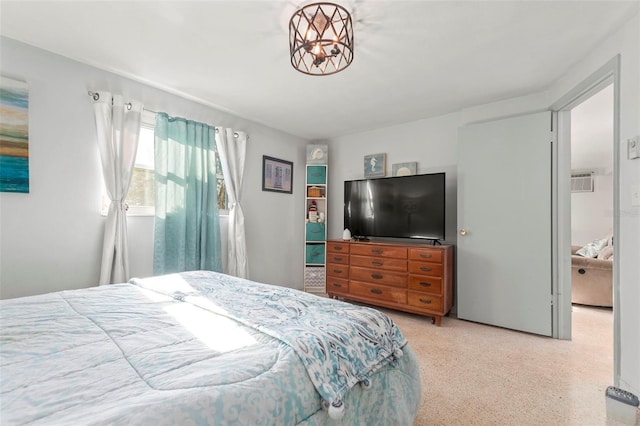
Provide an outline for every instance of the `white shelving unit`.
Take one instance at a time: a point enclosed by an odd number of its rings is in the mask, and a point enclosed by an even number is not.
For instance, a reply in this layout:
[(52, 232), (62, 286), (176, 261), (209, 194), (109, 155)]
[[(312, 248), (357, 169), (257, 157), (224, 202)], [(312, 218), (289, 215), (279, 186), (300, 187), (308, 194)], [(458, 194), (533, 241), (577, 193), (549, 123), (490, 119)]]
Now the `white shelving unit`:
[[(326, 220), (327, 214), (328, 163), (326, 165), (326, 145), (308, 145), (307, 150), (307, 160), (305, 178), (305, 207), (304, 276), (304, 291), (322, 294), (326, 293), (326, 248), (327, 226)], [(319, 150), (323, 154), (318, 154)], [(314, 158), (320, 156), (322, 158)]]

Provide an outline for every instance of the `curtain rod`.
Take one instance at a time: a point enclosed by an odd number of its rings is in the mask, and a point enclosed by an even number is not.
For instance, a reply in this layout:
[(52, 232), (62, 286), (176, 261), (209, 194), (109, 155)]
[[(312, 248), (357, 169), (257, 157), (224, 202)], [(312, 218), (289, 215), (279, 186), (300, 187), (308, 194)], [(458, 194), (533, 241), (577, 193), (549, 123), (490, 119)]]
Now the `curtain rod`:
[[(235, 130), (233, 134), (234, 138), (238, 138), (239, 137), (239, 133), (236, 131)], [(216, 127), (215, 130), (216, 133), (219, 133), (219, 127)], [(249, 140), (249, 135), (246, 135), (246, 139)]]
[[(88, 91), (88, 95), (92, 97), (94, 101), (98, 101), (100, 96), (98, 92)], [(143, 110), (149, 112), (153, 114), (157, 114), (157, 112), (143, 107)], [(233, 135), (236, 139), (237, 138), (239, 137), (239, 133), (236, 131), (234, 131)], [(132, 107), (132, 105), (130, 102), (126, 104), (129, 111)], [(216, 133), (219, 133), (219, 129), (220, 128), (216, 127), (215, 128)], [(247, 140), (249, 140), (249, 136), (247, 134)]]
[[(98, 92), (88, 91), (88, 95), (92, 97), (94, 101), (100, 100), (99, 99), (100, 96)], [(143, 110), (154, 114), (157, 114), (157, 112), (143, 107)], [(128, 110), (132, 109), (132, 105), (130, 102), (123, 105), (126, 105)]]

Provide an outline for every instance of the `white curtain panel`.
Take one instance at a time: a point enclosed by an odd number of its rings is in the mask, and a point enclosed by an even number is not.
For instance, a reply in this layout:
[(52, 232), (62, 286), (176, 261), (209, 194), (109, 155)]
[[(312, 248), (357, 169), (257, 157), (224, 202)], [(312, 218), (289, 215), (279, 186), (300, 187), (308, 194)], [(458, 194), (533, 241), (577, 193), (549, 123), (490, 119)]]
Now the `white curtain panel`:
[(101, 269), (99, 285), (124, 282), (129, 279), (128, 245), (125, 201), (134, 168), (138, 144), (142, 111), (143, 106), (140, 102), (132, 101), (124, 102), (122, 95), (113, 95), (108, 92), (95, 92), (93, 96), (93, 103), (96, 122), (98, 144), (100, 153), (106, 190), (111, 201), (105, 226)]
[(244, 221), (244, 215), (240, 201), (246, 154), (247, 135), (243, 132), (235, 132), (231, 129), (219, 128), (216, 137), (216, 142), (219, 153), (229, 200), (228, 251), (226, 270), (227, 274), (243, 278), (249, 278)]

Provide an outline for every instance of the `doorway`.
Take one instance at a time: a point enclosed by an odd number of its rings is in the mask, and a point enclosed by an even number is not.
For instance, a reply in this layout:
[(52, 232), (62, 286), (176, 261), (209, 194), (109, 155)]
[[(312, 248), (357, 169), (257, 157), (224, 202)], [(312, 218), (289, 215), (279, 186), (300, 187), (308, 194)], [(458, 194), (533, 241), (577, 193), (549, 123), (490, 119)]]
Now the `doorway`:
[[(610, 90), (610, 109), (607, 113), (612, 121), (609, 132), (609, 147), (611, 151), (612, 163), (611, 168), (601, 167), (596, 171), (607, 176), (612, 183), (612, 202), (604, 209), (611, 218), (613, 236), (619, 235), (619, 220), (620, 214), (618, 189), (620, 184), (619, 167), (620, 146), (614, 142), (619, 140), (619, 102), (620, 58), (618, 54), (551, 106), (554, 116), (554, 129), (556, 129), (557, 141), (555, 145), (556, 158), (554, 184), (554, 228), (554, 308), (558, 311), (553, 315), (557, 320), (554, 324), (554, 336), (563, 339), (571, 339), (572, 319), (572, 287), (571, 252), (569, 248), (572, 244), (572, 200), (571, 185), (572, 155), (571, 148), (572, 142), (571, 116), (574, 109), (602, 92), (603, 97), (607, 96), (606, 90)], [(617, 253), (619, 246), (614, 245), (612, 265), (613, 319), (613, 370), (614, 386), (618, 384), (620, 373), (620, 314), (617, 305), (619, 298), (619, 284), (618, 280), (619, 260)]]
[[(570, 197), (571, 221), (572, 283), (572, 336), (603, 343), (600, 352), (611, 353), (613, 348), (613, 234), (613, 117), (613, 84), (609, 84), (574, 107), (569, 111), (571, 123), (571, 192)], [(585, 257), (574, 254), (579, 247), (582, 253), (593, 257)]]

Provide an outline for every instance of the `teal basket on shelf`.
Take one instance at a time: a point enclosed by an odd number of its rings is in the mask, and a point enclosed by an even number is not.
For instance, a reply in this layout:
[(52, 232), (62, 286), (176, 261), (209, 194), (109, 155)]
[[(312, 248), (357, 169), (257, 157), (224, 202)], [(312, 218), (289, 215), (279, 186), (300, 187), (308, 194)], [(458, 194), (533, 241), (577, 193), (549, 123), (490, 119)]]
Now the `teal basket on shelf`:
[(325, 256), (325, 244), (306, 244), (306, 264), (324, 264)]

